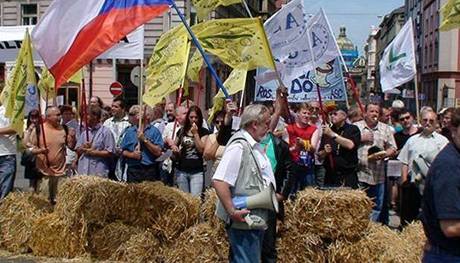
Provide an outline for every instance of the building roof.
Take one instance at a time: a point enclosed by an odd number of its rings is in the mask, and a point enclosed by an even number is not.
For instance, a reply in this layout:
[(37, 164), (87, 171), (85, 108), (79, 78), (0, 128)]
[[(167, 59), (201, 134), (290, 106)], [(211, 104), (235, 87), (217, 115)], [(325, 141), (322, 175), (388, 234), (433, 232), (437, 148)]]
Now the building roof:
[(341, 28), (340, 26), (340, 33), (338, 38), (337, 39), (337, 43), (341, 51), (342, 50), (348, 51), (355, 50), (355, 46), (351, 40), (347, 38), (346, 31), (346, 27), (342, 26)]

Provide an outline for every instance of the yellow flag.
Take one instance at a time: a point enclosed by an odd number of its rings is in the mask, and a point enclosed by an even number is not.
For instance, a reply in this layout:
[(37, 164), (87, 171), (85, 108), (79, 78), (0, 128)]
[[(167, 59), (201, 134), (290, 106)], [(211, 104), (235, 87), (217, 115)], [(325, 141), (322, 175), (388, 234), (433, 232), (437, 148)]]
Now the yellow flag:
[(209, 12), (216, 8), (218, 6), (227, 6), (238, 3), (241, 3), (241, 0), (192, 0), (192, 2), (197, 12), (197, 16), (199, 20), (203, 20), (207, 19)]
[(442, 15), (442, 20), (441, 25), (439, 29), (441, 31), (448, 31), (455, 28), (459, 28), (460, 26), (460, 0), (450, 0), (442, 7), (441, 11)]
[[(224, 87), (228, 90), (229, 95), (237, 94), (236, 93), (243, 90), (245, 86), (246, 82), (247, 75), (247, 71), (243, 65), (242, 67), (236, 68), (231, 72), (229, 76), (224, 83)], [(224, 94), (223, 94), (222, 90), (219, 89), (219, 91), (216, 95), (216, 97), (219, 97), (224, 98)]]
[(143, 96), (143, 100), (147, 105), (152, 106), (160, 102), (163, 98), (183, 85), (188, 61), (190, 46), (187, 33), (183, 25), (180, 25), (163, 34), (155, 46), (152, 56), (146, 69), (146, 92)]
[(21, 137), (24, 129), (24, 113), (26, 101), (25, 100), (26, 89), (31, 86), (36, 86), (36, 79), (30, 37), (28, 30), (26, 30), (25, 36), (14, 67), (7, 81), (4, 89), (0, 97), (2, 102), (5, 106), (5, 115), (11, 120), (11, 128), (15, 130)]
[(83, 75), (82, 71), (84, 70), (81, 69), (75, 73), (68, 81), (69, 82), (78, 83), (76, 84), (81, 84)]
[(203, 58), (198, 50), (196, 50), (193, 54), (189, 61), (187, 72), (187, 76), (190, 81), (197, 82), (199, 81), (199, 77), (200, 71), (204, 62)]
[(217, 19), (204, 22), (196, 25), (192, 27), (203, 48), (208, 52), (213, 54), (218, 57), (226, 64), (234, 68), (247, 64), (247, 71), (262, 67), (275, 69), (275, 65), (262, 23), (260, 18), (238, 18), (234, 19)]
[(42, 67), (41, 76), (41, 77), (38, 83), (38, 87), (40, 91), (40, 96), (46, 99), (46, 95), (48, 91), (48, 98), (55, 98), (56, 96), (55, 86), (55, 82), (54, 78), (51, 73), (50, 73), (46, 67)]
[(217, 112), (222, 110), (224, 107), (225, 102), (225, 98), (215, 96), (213, 99), (213, 106), (208, 118), (208, 122), (211, 123), (214, 117)]

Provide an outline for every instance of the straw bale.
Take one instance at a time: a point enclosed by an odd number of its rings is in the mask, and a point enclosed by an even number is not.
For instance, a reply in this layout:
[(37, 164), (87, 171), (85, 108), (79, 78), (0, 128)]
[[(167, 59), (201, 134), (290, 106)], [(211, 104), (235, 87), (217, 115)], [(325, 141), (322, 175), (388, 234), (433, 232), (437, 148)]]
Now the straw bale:
[(204, 221), (208, 223), (209, 225), (214, 227), (216, 226), (220, 226), (222, 220), (221, 220), (215, 215), (216, 209), (216, 205), (218, 198), (216, 192), (214, 188), (209, 188), (209, 189), (205, 191), (204, 197), (204, 201), (202, 205), (202, 214), (204, 218)]
[(402, 232), (401, 236), (405, 241), (409, 251), (413, 252), (408, 255), (408, 262), (421, 262), (424, 246), (427, 240), (424, 231), (422, 223), (419, 221), (410, 224), (405, 227)]
[(144, 183), (133, 185), (138, 195), (137, 199), (139, 207), (138, 211), (138, 218), (133, 225), (151, 227), (156, 236), (163, 242), (167, 242), (171, 241), (175, 238), (187, 228), (197, 223), (199, 219), (199, 199), (191, 197), (187, 194), (179, 192), (177, 189), (165, 186), (159, 182), (148, 182)]
[(124, 203), (119, 200), (129, 201), (128, 189), (125, 184), (119, 183), (106, 179), (94, 176), (77, 176), (63, 183), (58, 194), (57, 203), (55, 210), (58, 215), (69, 224), (80, 221), (82, 217), (89, 224), (102, 224), (115, 219), (117, 214), (122, 212)]
[(201, 223), (186, 230), (175, 240), (174, 244), (165, 251), (164, 256), (167, 263), (182, 263), (207, 262), (211, 263), (218, 262), (224, 262), (228, 261), (228, 252), (229, 246), (225, 235), (223, 235), (217, 231), (207, 223)]
[(79, 256), (84, 256), (88, 253), (86, 251), (88, 236), (88, 225), (82, 220), (69, 225), (67, 222), (61, 219), (58, 214), (54, 213), (42, 216), (35, 220), (32, 227), (32, 231), (29, 243), (30, 246), (34, 255), (52, 257), (73, 258)]
[(353, 263), (364, 262), (392, 262), (396, 263), (411, 262), (420, 262), (421, 250), (415, 251), (409, 240), (404, 239), (404, 235), (387, 227), (372, 222), (368, 231), (363, 238), (356, 242), (350, 242), (343, 240), (339, 240), (331, 244), (328, 248), (328, 261), (336, 263), (341, 262)]
[(313, 262), (317, 263), (326, 262), (326, 255), (324, 252), (324, 246), (323, 242), (319, 236), (314, 234), (302, 231), (294, 225), (292, 225), (288, 222), (284, 222), (286, 223), (277, 229), (280, 236), (278, 240), (277, 245), (278, 261), (281, 262)]
[(163, 257), (163, 248), (160, 242), (149, 229), (144, 232), (137, 234), (131, 236), (128, 241), (124, 242), (112, 255), (110, 259), (113, 261), (130, 262), (164, 262)]
[(115, 222), (110, 224), (109, 224), (91, 234), (91, 237), (89, 242), (91, 254), (98, 259), (104, 260), (109, 259), (114, 252), (124, 243), (129, 240), (132, 235), (138, 234), (142, 232), (142, 230), (136, 227), (126, 225), (120, 222)]
[(369, 217), (372, 207), (372, 202), (363, 191), (357, 190), (340, 189), (334, 190), (319, 190), (309, 188), (298, 193), (295, 201), (290, 201), (286, 202), (286, 220), (290, 224), (294, 226), (302, 232), (318, 235), (324, 239), (330, 240), (343, 239), (352, 241), (360, 237), (367, 228), (369, 223)]
[(24, 253), (29, 251), (28, 243), (31, 233), (32, 224), (34, 220), (43, 214), (51, 212), (52, 207), (44, 197), (33, 193), (28, 193), (14, 192), (7, 196), (2, 202), (0, 206), (0, 220), (1, 236), (0, 240), (2, 245), (9, 251), (19, 253)]

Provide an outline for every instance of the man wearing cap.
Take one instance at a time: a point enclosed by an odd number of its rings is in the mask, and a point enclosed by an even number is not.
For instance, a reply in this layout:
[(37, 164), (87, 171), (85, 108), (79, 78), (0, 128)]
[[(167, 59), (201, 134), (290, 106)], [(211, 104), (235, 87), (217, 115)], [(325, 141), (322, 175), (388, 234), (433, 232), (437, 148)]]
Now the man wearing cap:
[[(358, 159), (357, 150), (360, 143), (361, 134), (357, 126), (346, 123), (347, 115), (347, 108), (343, 106), (340, 106), (332, 112), (332, 127), (325, 125), (322, 126), (323, 131), (322, 146), (319, 152), (320, 157), (324, 159), (324, 164), (326, 168), (326, 176), (329, 182), (334, 186), (346, 186), (354, 189), (358, 188), (357, 168), (358, 164)], [(332, 154), (332, 158), (327, 156)]]

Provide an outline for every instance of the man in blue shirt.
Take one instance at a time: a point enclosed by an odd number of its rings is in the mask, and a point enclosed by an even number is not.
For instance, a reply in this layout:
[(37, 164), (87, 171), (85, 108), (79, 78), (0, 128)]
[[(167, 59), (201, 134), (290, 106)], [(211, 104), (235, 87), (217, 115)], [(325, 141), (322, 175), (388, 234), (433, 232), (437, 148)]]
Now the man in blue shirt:
[(124, 162), (127, 166), (127, 181), (132, 182), (153, 181), (160, 180), (159, 166), (155, 159), (161, 155), (163, 146), (162, 136), (157, 128), (149, 124), (145, 124), (143, 131), (139, 131), (139, 122), (141, 115), (141, 108), (137, 105), (133, 105), (129, 111), (129, 121), (132, 125), (125, 130), (125, 133), (120, 146), (122, 151)]
[(423, 195), (422, 206), (422, 215), (421, 217), (427, 238), (423, 262), (460, 262), (460, 161), (460, 110), (458, 107), (452, 115), (451, 128), (452, 142), (443, 148), (431, 165), (430, 169), (426, 178), (426, 183)]

